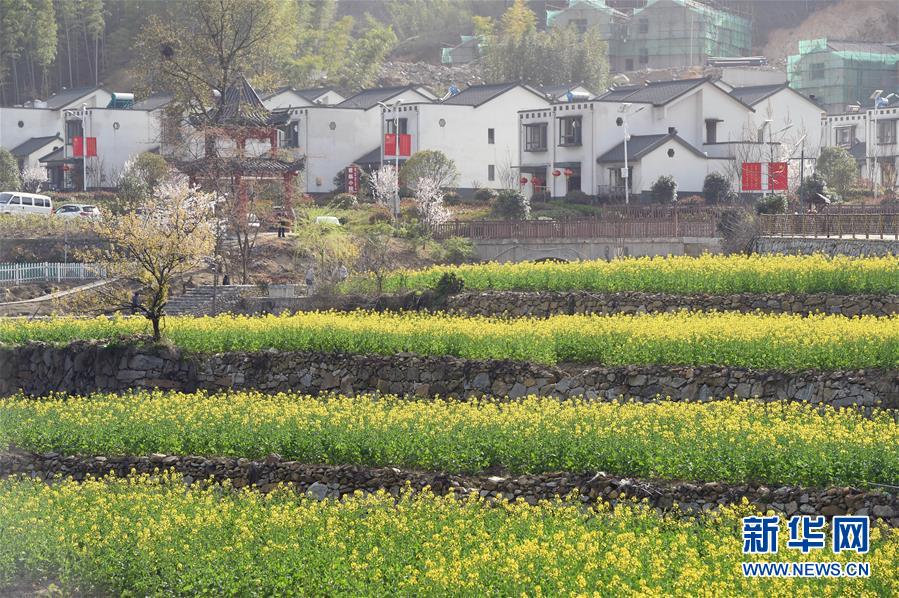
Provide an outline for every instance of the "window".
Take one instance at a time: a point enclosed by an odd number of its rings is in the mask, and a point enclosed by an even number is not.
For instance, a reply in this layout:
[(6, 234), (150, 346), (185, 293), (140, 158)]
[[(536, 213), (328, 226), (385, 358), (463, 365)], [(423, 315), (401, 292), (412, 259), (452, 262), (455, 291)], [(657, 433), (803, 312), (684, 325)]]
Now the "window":
[(34, 198), (34, 205), (38, 207), (46, 207), (45, 200), (42, 198)]
[(581, 129), (581, 116), (573, 116), (571, 117), (563, 117), (559, 118), (559, 146), (580, 146), (582, 142)]
[(625, 70), (628, 71), (633, 71), (634, 69), (634, 62), (633, 58), (626, 58), (625, 61)]
[(854, 145), (855, 135), (855, 126), (850, 126), (848, 127), (840, 127), (835, 129), (835, 144), (840, 147), (846, 148), (848, 149)]
[(21, 199), (19, 196), (15, 196), (7, 203), (10, 205), (21, 205)]
[(648, 18), (640, 18), (638, 22), (638, 33), (648, 33), (649, 29), (649, 22)]
[(289, 125), (286, 146), (290, 148), (299, 148), (299, 123), (293, 123)]
[(73, 137), (82, 137), (83, 133), (82, 122), (78, 120), (67, 120), (66, 123), (66, 141), (67, 145), (72, 145), (72, 141)]
[(825, 79), (825, 63), (820, 62), (818, 63), (812, 63), (810, 67), (810, 79)]
[(491, 164), (489, 165), (488, 166), (488, 176), (487, 174), (488, 181), (495, 181), (495, 166)]
[(493, 128), (488, 128), (487, 131), (487, 143), (490, 144), (494, 144), (495, 142), (495, 129)]
[(706, 143), (712, 144), (717, 142), (717, 125), (719, 121), (718, 119), (705, 119), (706, 131)]
[(21, 200), (22, 205), (32, 206), (32, 198), (30, 197), (22, 197)]
[[(399, 124), (399, 134), (407, 134), (407, 118), (399, 118), (397, 120)], [(394, 129), (395, 123), (394, 119), (390, 119), (386, 121), (386, 133), (391, 134), (396, 132)]]
[(525, 125), (525, 147), (524, 151), (529, 152), (547, 151), (547, 123), (532, 124)]
[(648, 49), (646, 48), (639, 48), (639, 64), (648, 64), (649, 60)]
[(583, 18), (573, 19), (570, 21), (570, 25), (574, 26), (579, 34), (584, 34), (587, 29), (587, 19)]
[(896, 141), (896, 120), (877, 120), (877, 144), (894, 144)]

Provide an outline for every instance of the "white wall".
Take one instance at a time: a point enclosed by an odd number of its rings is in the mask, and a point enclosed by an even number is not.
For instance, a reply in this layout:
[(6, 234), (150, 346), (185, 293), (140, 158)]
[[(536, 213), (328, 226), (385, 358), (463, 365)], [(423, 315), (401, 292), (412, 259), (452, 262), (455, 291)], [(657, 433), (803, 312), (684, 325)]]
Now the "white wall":
[[(133, 157), (159, 146), (161, 142), (159, 116), (162, 111), (149, 111), (121, 109), (92, 108), (87, 110), (88, 115), (84, 127), (85, 137), (97, 137), (97, 158), (88, 158), (88, 187), (110, 187), (115, 186), (126, 162)], [(71, 156), (71, 145), (66, 145), (67, 156)]]
[(298, 110), (299, 139), (301, 147), (296, 150), (296, 155), (306, 155), (305, 177), (305, 191), (312, 193), (321, 193), (334, 191), (333, 180), (337, 174), (362, 155), (378, 147), (380, 135), (379, 123), (380, 107), (368, 110), (316, 106)]
[[(60, 112), (48, 109), (32, 108), (2, 107), (0, 111), (0, 147), (10, 150), (31, 138), (58, 135), (62, 136), (64, 131), (64, 124)], [(21, 121), (22, 126), (18, 126)]]
[[(519, 145), (518, 110), (549, 106), (549, 101), (519, 86), (477, 107), (448, 104), (420, 104), (406, 108), (415, 108), (410, 112), (408, 133), (412, 135), (412, 153), (424, 149), (441, 151), (453, 160), (460, 175), (455, 185), (461, 189), (488, 188), (499, 189), (504, 187), (501, 172), (519, 164)], [(495, 180), (488, 180), (489, 165), (494, 165)], [(488, 143), (488, 131), (491, 127), (494, 131), (494, 143)], [(518, 179), (518, 171), (514, 171), (511, 178)], [(445, 124), (440, 126), (441, 118)]]

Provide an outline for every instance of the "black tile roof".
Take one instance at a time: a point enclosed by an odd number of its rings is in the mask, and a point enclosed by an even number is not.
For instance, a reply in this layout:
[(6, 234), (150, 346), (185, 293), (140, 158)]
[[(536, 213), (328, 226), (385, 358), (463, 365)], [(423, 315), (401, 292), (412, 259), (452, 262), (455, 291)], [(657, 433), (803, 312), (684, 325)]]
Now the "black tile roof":
[(260, 98), (264, 101), (284, 92), (291, 91), (310, 102), (314, 102), (316, 98), (326, 93), (334, 91), (334, 88), (326, 87), (303, 89), (295, 89), (290, 86), (285, 86), (261, 95)]
[(10, 150), (10, 153), (14, 156), (19, 157), (26, 156), (44, 147), (53, 141), (57, 140), (62, 144), (62, 139), (57, 135), (52, 136), (34, 137), (29, 139)]
[[(633, 161), (638, 160), (670, 139), (676, 140), (693, 153), (705, 159), (705, 155), (682, 138), (675, 134), (670, 134), (647, 135), (632, 135), (628, 141), (627, 155), (629, 161)], [(623, 141), (596, 159), (598, 163), (623, 163), (625, 154), (624, 151), (624, 143)]]
[(142, 110), (151, 111), (162, 107), (170, 103), (174, 100), (174, 95), (167, 93), (155, 93), (142, 100), (135, 102), (132, 107), (133, 110)]
[(274, 158), (262, 157), (225, 158), (209, 157), (204, 157), (198, 159), (175, 162), (176, 167), (181, 171), (187, 174), (202, 176), (207, 175), (211, 176), (229, 173), (236, 173), (248, 175), (261, 175), (302, 171), (304, 166), (304, 158), (292, 162)]
[(626, 86), (615, 88), (597, 98), (601, 101), (647, 103), (659, 106), (664, 105), (708, 81), (706, 78), (650, 82), (643, 86)]
[(777, 83), (779, 84), (761, 85), (740, 87), (736, 87), (728, 93), (745, 104), (752, 106), (783, 89), (788, 87), (787, 83)]
[(210, 113), (210, 117), (213, 123), (220, 125), (247, 126), (267, 126), (270, 115), (270, 111), (266, 108), (253, 88), (243, 75), (238, 75), (237, 79), (225, 90), (221, 111), (217, 108)]
[(442, 102), (443, 104), (454, 105), (461, 105), (478, 106), (485, 103), (502, 94), (518, 86), (520, 83), (504, 83), (500, 84), (494, 84), (470, 86), (456, 95), (451, 96)]
[(853, 145), (848, 151), (857, 161), (863, 161), (867, 159), (866, 142), (858, 142)]
[(57, 110), (93, 92), (103, 88), (95, 86), (87, 86), (63, 90), (55, 94), (46, 100), (47, 108)]
[(336, 105), (345, 108), (361, 108), (366, 110), (376, 106), (379, 101), (384, 101), (393, 97), (406, 90), (416, 90), (418, 86), (408, 85), (401, 86), (365, 89)]

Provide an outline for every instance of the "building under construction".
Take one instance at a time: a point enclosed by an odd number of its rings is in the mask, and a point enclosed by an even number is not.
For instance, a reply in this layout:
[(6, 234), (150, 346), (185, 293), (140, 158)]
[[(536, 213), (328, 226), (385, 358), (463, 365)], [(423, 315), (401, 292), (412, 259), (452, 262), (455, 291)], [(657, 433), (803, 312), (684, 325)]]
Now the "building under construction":
[(547, 26), (573, 26), (582, 32), (595, 27), (608, 42), (610, 71), (615, 72), (703, 65), (712, 57), (736, 57), (749, 55), (752, 41), (750, 19), (696, 0), (652, 0), (624, 3), (613, 0), (570, 0), (567, 5), (547, 12)]
[(874, 107), (871, 97), (876, 90), (882, 90), (882, 96), (886, 98), (891, 93), (899, 93), (899, 44), (830, 40), (826, 38), (799, 41), (799, 53), (788, 58), (788, 81), (792, 88), (816, 101), (830, 113), (840, 113), (856, 110), (855, 106)]

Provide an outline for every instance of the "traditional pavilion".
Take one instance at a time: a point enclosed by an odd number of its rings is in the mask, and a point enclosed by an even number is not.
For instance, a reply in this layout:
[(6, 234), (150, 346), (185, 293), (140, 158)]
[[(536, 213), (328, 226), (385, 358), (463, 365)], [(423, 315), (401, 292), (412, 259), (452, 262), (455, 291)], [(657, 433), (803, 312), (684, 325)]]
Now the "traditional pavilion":
[[(247, 179), (281, 180), (283, 185), (285, 209), (289, 214), (297, 177), (304, 167), (304, 160), (286, 161), (275, 156), (278, 146), (278, 125), (282, 115), (272, 113), (262, 102), (254, 89), (242, 74), (226, 89), (220, 104), (201, 117), (192, 118), (192, 123), (204, 136), (204, 154), (201, 158), (176, 162), (177, 168), (189, 176), (192, 184), (214, 181), (229, 180), (230, 189), (245, 204), (247, 200)], [(246, 155), (247, 141), (268, 141), (269, 149), (261, 155), (251, 156)], [(233, 146), (232, 155), (219, 155), (227, 146)]]

